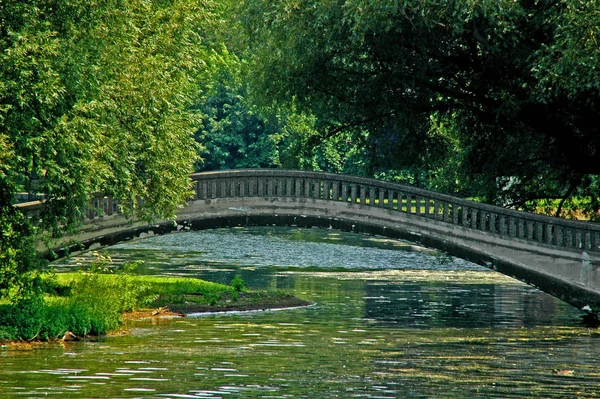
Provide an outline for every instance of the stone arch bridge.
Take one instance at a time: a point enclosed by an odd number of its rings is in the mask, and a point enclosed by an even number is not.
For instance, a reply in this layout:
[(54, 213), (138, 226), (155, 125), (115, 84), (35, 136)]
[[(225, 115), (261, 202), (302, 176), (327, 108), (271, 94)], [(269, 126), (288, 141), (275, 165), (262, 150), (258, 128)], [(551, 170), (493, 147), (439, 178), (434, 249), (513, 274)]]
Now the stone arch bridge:
[[(596, 315), (600, 309), (600, 224), (574, 221), (511, 210), (470, 201), (408, 186), (365, 178), (326, 173), (270, 169), (206, 172), (191, 175), (195, 196), (179, 213), (176, 222), (166, 221), (149, 224), (125, 219), (118, 211), (118, 204), (109, 197), (96, 197), (89, 208), (80, 235), (76, 237), (83, 249), (112, 244), (134, 237), (184, 230), (239, 226), (274, 225), (330, 228), (411, 240), (475, 262), (521, 280)], [(31, 214), (42, 205), (36, 202), (18, 205)], [(64, 241), (55, 244), (60, 254), (66, 252)]]

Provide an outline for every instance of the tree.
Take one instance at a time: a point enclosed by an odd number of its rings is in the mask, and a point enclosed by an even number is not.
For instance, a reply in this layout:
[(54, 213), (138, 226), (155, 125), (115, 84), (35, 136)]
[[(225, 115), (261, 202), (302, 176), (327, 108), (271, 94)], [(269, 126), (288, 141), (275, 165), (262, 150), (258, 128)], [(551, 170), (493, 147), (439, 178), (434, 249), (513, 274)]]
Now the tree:
[[(190, 2), (179, 0), (152, 2), (137, 0), (96, 3), (77, 0), (0, 2), (0, 181), (2, 248), (0, 255), (0, 295), (25, 286), (26, 272), (34, 275), (39, 266), (31, 250), (34, 234), (45, 230), (57, 234), (78, 226), (83, 210), (94, 192), (104, 192), (118, 199), (124, 211), (146, 219), (173, 217), (176, 210), (190, 195), (189, 173), (197, 156), (193, 132), (199, 120), (192, 101), (198, 90), (197, 81), (206, 51), (202, 41), (203, 35), (215, 29), (217, 19), (210, 0)], [(39, 218), (29, 219), (13, 206), (16, 192), (31, 192), (45, 202)]]
[(337, 137), (317, 146), (311, 146), (311, 140), (318, 136), (315, 127), (315, 121), (313, 116), (297, 112), (293, 104), (276, 104), (275, 106), (257, 105), (253, 93), (253, 87), (248, 80), (248, 62), (223, 46), (219, 49), (213, 49), (207, 59), (207, 66), (201, 78), (201, 85), (204, 89), (197, 101), (197, 106), (203, 117), (202, 125), (196, 133), (196, 140), (202, 144), (199, 155), (202, 159), (197, 166), (197, 170), (209, 170), (247, 168), (264, 168), (283, 167), (293, 169), (343, 171), (347, 160), (349, 147), (346, 138)]
[(211, 170), (245, 168), (275, 167), (279, 165), (277, 146), (278, 140), (278, 126), (272, 123), (260, 114), (258, 109), (249, 101), (248, 88), (244, 81), (244, 73), (245, 62), (234, 54), (229, 52), (226, 47), (211, 52), (201, 86), (205, 89), (196, 104), (203, 116), (202, 125), (196, 133), (196, 140), (203, 145), (200, 154), (202, 161), (197, 165), (197, 170)]
[(600, 104), (598, 72), (600, 8), (596, 3), (566, 0), (540, 1), (529, 0), (492, 2), (455, 0), (398, 1), (382, 0), (331, 0), (273, 1), (245, 0), (246, 27), (254, 60), (254, 80), (260, 84), (264, 101), (293, 101), (315, 114), (322, 140), (349, 131), (356, 139), (366, 130), (367, 173), (376, 174), (391, 169), (424, 171), (428, 181), (440, 182), (439, 175), (453, 175), (462, 181), (450, 180), (444, 190), (480, 197), (491, 202), (518, 206), (535, 205), (540, 198), (567, 198), (577, 191), (595, 196), (589, 177), (600, 173), (600, 138), (595, 121)]

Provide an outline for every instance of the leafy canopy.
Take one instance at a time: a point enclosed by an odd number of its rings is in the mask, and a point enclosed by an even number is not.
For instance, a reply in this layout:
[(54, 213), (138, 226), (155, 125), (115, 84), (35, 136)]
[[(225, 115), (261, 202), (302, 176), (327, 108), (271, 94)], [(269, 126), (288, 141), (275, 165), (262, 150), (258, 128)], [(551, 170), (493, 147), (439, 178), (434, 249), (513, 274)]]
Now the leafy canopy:
[[(85, 206), (94, 192), (104, 192), (118, 200), (124, 212), (148, 219), (155, 217), (170, 218), (190, 194), (189, 174), (193, 169), (197, 147), (192, 134), (199, 121), (199, 114), (191, 107), (198, 90), (197, 82), (207, 50), (202, 40), (219, 25), (211, 0), (194, 1), (170, 0), (151, 2), (140, 0), (118, 1), (42, 0), (0, 2), (0, 193), (1, 207), (0, 293), (7, 293), (27, 271), (35, 270), (38, 266), (31, 256), (31, 239), (36, 232), (47, 231), (57, 234), (77, 226)], [(30, 220), (13, 206), (16, 193), (25, 192), (45, 201), (40, 214)]]
[(368, 175), (393, 170), (425, 171), (426, 179), (445, 190), (480, 197), (497, 203), (523, 205), (540, 198), (566, 198), (574, 193), (589, 198), (592, 212), (598, 208), (595, 178), (600, 172), (600, 138), (597, 121), (600, 103), (599, 62), (600, 8), (596, 3), (571, 0), (501, 0), (497, 1), (455, 0), (278, 0), (272, 1), (246, 0), (244, 4), (244, 22), (249, 39), (253, 75), (264, 103), (293, 101), (316, 116), (321, 138), (315, 144), (348, 131), (356, 139), (365, 136), (365, 165)]

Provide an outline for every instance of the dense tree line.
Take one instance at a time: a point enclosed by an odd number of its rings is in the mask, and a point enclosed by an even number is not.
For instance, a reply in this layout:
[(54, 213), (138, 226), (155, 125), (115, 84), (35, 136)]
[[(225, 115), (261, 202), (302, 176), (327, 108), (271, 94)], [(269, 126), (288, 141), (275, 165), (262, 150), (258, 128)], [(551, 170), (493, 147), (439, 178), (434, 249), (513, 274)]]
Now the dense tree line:
[[(105, 192), (121, 200), (125, 212), (144, 218), (172, 217), (189, 194), (189, 171), (250, 167), (280, 167), (334, 171), (396, 180), (516, 208), (599, 218), (600, 201), (600, 136), (597, 122), (600, 109), (600, 6), (593, 2), (573, 0), (243, 0), (160, 0), (111, 0), (102, 2), (74, 0), (27, 0), (0, 3), (0, 291), (4, 296), (32, 290), (40, 267), (33, 245), (43, 231), (56, 235), (76, 227), (92, 193)], [(43, 212), (33, 221), (13, 206), (18, 192), (26, 192), (45, 200)]]
[(597, 216), (599, 205), (600, 136), (598, 129), (600, 75), (600, 7), (597, 3), (571, 0), (524, 1), (428, 0), (343, 0), (263, 1), (247, 0), (242, 11), (253, 65), (251, 73), (265, 101), (293, 102), (302, 110), (316, 116), (319, 135), (311, 143), (318, 144), (349, 131), (353, 140), (360, 140), (364, 149), (364, 174), (375, 175), (396, 171), (396, 176), (443, 191), (459, 193), (499, 204), (536, 208), (542, 199), (579, 198), (578, 206), (589, 214)]
[[(198, 89), (197, 83), (207, 51), (204, 41), (219, 24), (211, 0), (150, 2), (139, 0), (94, 2), (75, 0), (23, 1), (0, 2), (0, 293), (19, 297), (19, 289), (30, 291), (40, 264), (33, 252), (32, 241), (35, 233), (46, 232), (57, 234), (77, 226), (84, 208), (94, 192), (105, 192), (120, 200), (124, 211), (144, 218), (173, 216), (178, 206), (190, 195), (188, 175), (197, 156), (197, 145), (191, 134), (200, 121), (193, 107)], [(40, 216), (30, 220), (13, 206), (15, 193), (28, 192), (45, 201)]]

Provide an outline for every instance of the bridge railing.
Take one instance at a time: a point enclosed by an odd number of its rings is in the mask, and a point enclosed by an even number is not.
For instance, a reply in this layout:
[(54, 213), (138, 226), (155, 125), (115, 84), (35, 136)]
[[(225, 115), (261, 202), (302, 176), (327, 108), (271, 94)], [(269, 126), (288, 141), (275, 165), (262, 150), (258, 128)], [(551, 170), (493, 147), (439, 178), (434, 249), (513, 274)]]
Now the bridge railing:
[[(107, 196), (103, 194), (96, 194), (92, 199), (90, 204), (82, 210), (82, 220), (84, 221), (102, 217), (122, 214), (121, 210), (119, 206), (119, 201), (110, 196)], [(36, 201), (23, 202), (14, 205), (30, 218), (34, 218), (42, 212), (44, 201), (40, 200), (34, 200)]]
[[(391, 212), (401, 212), (411, 217), (427, 218), (438, 223), (444, 223), (471, 230), (491, 233), (498, 236), (547, 246), (600, 252), (600, 224), (545, 216), (479, 203), (400, 184), (359, 177), (326, 173), (271, 169), (255, 169), (196, 173), (191, 175), (196, 200), (254, 197), (272, 198), (276, 197), (306, 200), (322, 200), (346, 203), (350, 206), (376, 207)], [(98, 194), (84, 211), (84, 221), (120, 214), (118, 203), (112, 197)], [(43, 207), (40, 200), (16, 205), (30, 217), (35, 217)]]
[(394, 212), (402, 212), (410, 216), (425, 218), (467, 229), (491, 233), (500, 236), (548, 246), (577, 249), (596, 252), (600, 251), (600, 225), (588, 222), (575, 221), (523, 212), (475, 202), (404, 185), (364, 178), (326, 173), (270, 169), (268, 170), (238, 170), (198, 173), (191, 176), (195, 184), (196, 199), (202, 200), (228, 198), (259, 197), (274, 197), (344, 202), (352, 205), (382, 208)]

